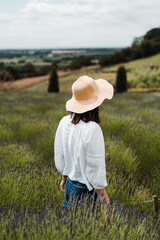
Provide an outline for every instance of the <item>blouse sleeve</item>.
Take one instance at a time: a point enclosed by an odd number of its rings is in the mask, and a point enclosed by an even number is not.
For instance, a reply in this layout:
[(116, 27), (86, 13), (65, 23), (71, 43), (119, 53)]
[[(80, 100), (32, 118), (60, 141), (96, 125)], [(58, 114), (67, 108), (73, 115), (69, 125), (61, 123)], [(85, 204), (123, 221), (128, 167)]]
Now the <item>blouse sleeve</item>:
[(86, 131), (85, 143), (86, 151), (86, 175), (90, 184), (96, 189), (101, 189), (107, 186), (106, 175), (105, 156), (105, 152), (104, 139), (102, 131), (99, 125), (95, 123), (93, 123), (91, 127), (88, 131)]
[(54, 158), (56, 167), (59, 172), (63, 174), (63, 172), (65, 164), (63, 150), (62, 134), (62, 123), (60, 122), (56, 131), (54, 143)]

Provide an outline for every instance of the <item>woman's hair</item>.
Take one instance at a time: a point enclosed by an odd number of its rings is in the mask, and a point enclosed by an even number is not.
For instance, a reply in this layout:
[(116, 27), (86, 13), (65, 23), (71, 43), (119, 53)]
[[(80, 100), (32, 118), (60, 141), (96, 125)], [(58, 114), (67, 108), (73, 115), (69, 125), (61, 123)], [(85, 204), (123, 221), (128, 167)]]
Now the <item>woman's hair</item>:
[(92, 121), (97, 122), (95, 123), (100, 123), (101, 121), (99, 117), (99, 107), (96, 108), (87, 112), (81, 113), (82, 114), (77, 113), (73, 113), (72, 111), (71, 115), (72, 119), (71, 123), (76, 124), (78, 124), (80, 120), (82, 120), (87, 123), (87, 122)]

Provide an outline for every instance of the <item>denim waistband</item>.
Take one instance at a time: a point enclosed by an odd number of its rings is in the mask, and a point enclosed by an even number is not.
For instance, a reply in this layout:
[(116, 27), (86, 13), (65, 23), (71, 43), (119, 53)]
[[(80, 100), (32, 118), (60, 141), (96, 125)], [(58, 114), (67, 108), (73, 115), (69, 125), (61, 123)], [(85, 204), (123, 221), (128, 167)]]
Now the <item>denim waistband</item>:
[(68, 177), (67, 177), (69, 182), (71, 182), (76, 185), (82, 186), (87, 188), (86, 184), (82, 183), (78, 181), (72, 180)]

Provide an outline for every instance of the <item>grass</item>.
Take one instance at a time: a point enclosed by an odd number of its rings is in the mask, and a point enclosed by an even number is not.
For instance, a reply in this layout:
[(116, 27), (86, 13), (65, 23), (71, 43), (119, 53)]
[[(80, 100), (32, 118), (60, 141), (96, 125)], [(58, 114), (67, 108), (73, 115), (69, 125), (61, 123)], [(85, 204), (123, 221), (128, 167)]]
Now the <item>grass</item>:
[[(66, 114), (65, 107), (65, 103), (71, 96), (71, 92), (62, 92), (58, 94), (49, 94), (43, 91), (34, 92), (32, 88), (31, 92), (28, 91), (1, 93), (0, 98), (0, 159), (1, 163), (0, 172), (1, 176), (0, 195), (0, 212), (1, 216), (0, 225), (1, 231), (0, 239), (7, 239), (107, 239), (158, 239), (160, 232), (159, 221), (154, 218), (152, 203), (133, 206), (128, 204), (128, 202), (141, 201), (152, 199), (152, 194), (157, 194), (160, 198), (160, 182), (159, 175), (160, 163), (159, 159), (160, 145), (160, 129), (159, 125), (160, 117), (160, 92), (146, 93), (134, 93), (116, 94), (112, 101), (105, 101), (100, 109), (100, 115), (102, 120), (101, 127), (104, 133), (106, 152), (112, 157), (109, 165), (106, 165), (107, 180), (108, 184), (106, 188), (108, 194), (113, 205), (112, 221), (110, 225), (106, 225), (104, 217), (97, 213), (92, 215), (90, 207), (85, 205), (76, 212), (72, 209), (68, 214), (65, 214), (62, 207), (63, 203), (63, 194), (60, 190), (60, 182), (61, 176), (56, 170), (54, 163), (54, 137), (57, 126), (61, 118)], [(75, 75), (63, 78), (61, 84), (64, 88), (68, 86)]]

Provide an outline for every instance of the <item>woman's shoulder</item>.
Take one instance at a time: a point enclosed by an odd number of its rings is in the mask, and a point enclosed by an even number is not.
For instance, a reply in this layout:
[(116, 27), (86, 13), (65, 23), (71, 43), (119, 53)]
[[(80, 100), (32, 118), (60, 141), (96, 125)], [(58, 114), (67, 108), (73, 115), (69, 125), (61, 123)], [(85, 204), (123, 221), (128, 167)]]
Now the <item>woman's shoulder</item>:
[(87, 125), (91, 128), (101, 128), (99, 124), (93, 121), (89, 121), (88, 123), (87, 121)]
[(95, 131), (95, 133), (100, 132), (102, 132), (102, 130), (99, 124), (93, 121), (90, 121), (86, 123), (85, 126), (85, 130), (86, 134), (90, 133), (94, 133)]
[(71, 115), (67, 115), (65, 116), (60, 120), (59, 125), (63, 125), (68, 123), (71, 122)]
[(91, 121), (87, 123), (86, 123), (84, 131), (83, 138), (84, 144), (89, 144), (91, 146), (95, 144), (97, 144), (98, 141), (98, 147), (100, 142), (100, 144), (103, 144), (104, 140), (103, 133), (101, 128), (98, 123)]

